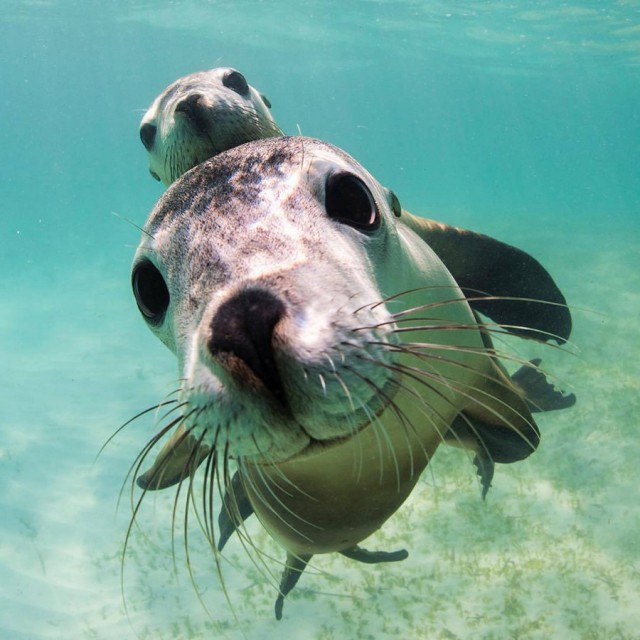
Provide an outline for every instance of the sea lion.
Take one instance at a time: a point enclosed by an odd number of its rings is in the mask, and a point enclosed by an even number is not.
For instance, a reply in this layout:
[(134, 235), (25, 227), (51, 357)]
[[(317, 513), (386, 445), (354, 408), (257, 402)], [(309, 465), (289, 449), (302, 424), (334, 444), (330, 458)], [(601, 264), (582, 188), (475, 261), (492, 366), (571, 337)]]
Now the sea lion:
[[(491, 341), (492, 328), (482, 323), (454, 277), (423, 237), (422, 228), (401, 209), (398, 199), (346, 153), (327, 143), (304, 137), (280, 137), (251, 142), (224, 152), (188, 171), (165, 192), (147, 220), (132, 268), (132, 285), (138, 308), (151, 330), (177, 356), (181, 386), (176, 405), (179, 414), (144, 448), (133, 467), (137, 475), (154, 444), (175, 428), (150, 470), (137, 479), (144, 492), (194, 478), (196, 468), (204, 463), (204, 520), (212, 545), (220, 547), (252, 512), (288, 554), (274, 611), (280, 619), (284, 600), (313, 554), (335, 552), (366, 563), (404, 559), (407, 551), (369, 552), (359, 545), (402, 505), (442, 441), (453, 442), (474, 452), (480, 473), (485, 462), (522, 460), (536, 448), (540, 438), (525, 391), (508, 376)], [(529, 301), (512, 299), (498, 321), (526, 337), (558, 335), (557, 316), (539, 314), (535, 330), (527, 332), (520, 320)], [(539, 300), (548, 295), (550, 276), (535, 262), (530, 262), (525, 294)], [(537, 388), (537, 401), (557, 406), (573, 402), (543, 381)], [(494, 260), (522, 275), (521, 255), (497, 244)], [(213, 498), (217, 481), (223, 486), (219, 540), (214, 537)], [(489, 272), (472, 276), (483, 291), (490, 291), (502, 273)], [(540, 375), (533, 365), (525, 365), (538, 383)], [(508, 286), (518, 294), (517, 277)]]
[(140, 138), (149, 155), (149, 171), (154, 178), (168, 185), (192, 167), (220, 152), (250, 140), (284, 135), (269, 113), (271, 105), (268, 98), (251, 86), (240, 72), (232, 68), (216, 68), (211, 70), (194, 73), (177, 80), (166, 88), (154, 101), (143, 117), (140, 126)]

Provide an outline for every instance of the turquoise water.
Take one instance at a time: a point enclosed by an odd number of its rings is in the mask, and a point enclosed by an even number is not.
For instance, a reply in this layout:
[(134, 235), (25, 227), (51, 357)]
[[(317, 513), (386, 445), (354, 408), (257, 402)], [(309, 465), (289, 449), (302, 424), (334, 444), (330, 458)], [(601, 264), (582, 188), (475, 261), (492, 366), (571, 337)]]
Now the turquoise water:
[[(0, 638), (198, 638), (203, 637), (294, 638), (638, 638), (640, 622), (640, 515), (638, 507), (640, 288), (640, 2), (348, 2), (74, 2), (5, 0), (0, 17), (0, 165), (2, 169), (0, 367)], [(143, 325), (129, 289), (129, 268), (141, 225), (163, 188), (151, 179), (137, 129), (144, 110), (169, 82), (192, 71), (223, 65), (239, 68), (272, 102), (274, 115), (285, 131), (319, 137), (343, 147), (397, 193), (406, 209), (495, 236), (534, 254), (552, 273), (575, 311), (571, 355), (543, 348), (544, 364), (579, 397), (573, 410), (539, 418), (545, 439), (536, 454), (523, 463), (499, 468), (488, 500), (483, 504), (470, 464), (458, 451), (442, 451), (406, 505), (375, 535), (370, 547), (407, 546), (411, 555), (403, 564), (370, 567), (321, 556), (289, 599), (281, 623), (272, 620), (273, 590), (237, 546), (230, 545), (224, 580), (239, 621), (231, 613), (194, 520), (191, 557), (210, 619), (193, 591), (179, 545), (175, 569), (169, 540), (171, 495), (147, 502), (124, 571), (125, 612), (120, 581), (120, 556), (129, 515), (126, 496), (116, 512), (117, 495), (130, 463), (154, 429), (153, 420), (137, 422), (112, 442), (94, 463), (99, 448), (120, 424), (170, 391), (176, 374), (173, 358)], [(255, 539), (276, 558), (282, 554), (255, 526)], [(534, 346), (517, 345), (523, 358), (537, 355)]]

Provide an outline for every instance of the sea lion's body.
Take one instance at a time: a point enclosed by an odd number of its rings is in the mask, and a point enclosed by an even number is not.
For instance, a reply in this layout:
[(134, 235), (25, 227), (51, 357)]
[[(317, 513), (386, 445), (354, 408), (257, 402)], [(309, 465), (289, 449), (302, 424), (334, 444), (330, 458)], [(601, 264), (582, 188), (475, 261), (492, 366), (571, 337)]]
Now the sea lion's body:
[[(205, 485), (221, 463), (226, 495), (220, 524), (232, 530), (254, 511), (270, 534), (287, 550), (288, 558), (276, 613), (312, 554), (338, 551), (365, 562), (399, 558), (399, 554), (369, 554), (357, 545), (385, 522), (405, 500), (441, 442), (458, 443), (486, 461), (496, 450), (505, 462), (525, 458), (537, 445), (539, 435), (525, 395), (498, 364), (488, 331), (451, 273), (402, 211), (394, 195), (379, 185), (355, 160), (329, 144), (307, 138), (277, 138), (249, 143), (225, 152), (189, 171), (164, 194), (149, 218), (134, 262), (133, 283), (139, 307), (152, 330), (177, 356), (182, 383), (178, 429), (139, 484), (147, 489), (161, 488), (192, 475), (205, 460)], [(522, 252), (477, 235), (481, 247), (488, 241), (519, 277), (530, 267), (528, 283), (542, 282), (540, 299), (550, 292), (561, 297), (547, 273), (535, 261), (519, 264)], [(527, 313), (536, 331), (522, 334), (536, 337), (560, 334), (567, 320), (564, 314)], [(511, 329), (529, 301), (512, 302), (504, 309), (489, 305), (494, 319)], [(479, 272), (474, 278), (488, 292), (493, 283)], [(230, 479), (228, 460), (237, 465), (237, 475)], [(517, 291), (517, 277), (507, 285)]]

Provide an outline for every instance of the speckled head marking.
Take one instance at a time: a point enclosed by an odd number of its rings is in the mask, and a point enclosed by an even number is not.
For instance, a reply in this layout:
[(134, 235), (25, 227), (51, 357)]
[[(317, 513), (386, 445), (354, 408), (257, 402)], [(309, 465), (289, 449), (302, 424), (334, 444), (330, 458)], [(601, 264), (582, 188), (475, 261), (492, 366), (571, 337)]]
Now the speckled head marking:
[(415, 229), (403, 221), (397, 199), (347, 154), (328, 144), (308, 138), (278, 138), (248, 143), (200, 164), (169, 188), (149, 217), (133, 264), (132, 283), (138, 306), (149, 327), (177, 356), (181, 387), (176, 405), (178, 414), (142, 452), (134, 468), (136, 476), (153, 444), (175, 427), (151, 468), (137, 479), (144, 492), (194, 478), (197, 467), (204, 462), (204, 495), (213, 495), (217, 478), (223, 488), (217, 537), (214, 544), (213, 503), (203, 505), (212, 543), (219, 549), (254, 511), (267, 530), (288, 552), (276, 606), (276, 616), (313, 553), (335, 552), (369, 563), (406, 558), (406, 552), (369, 552), (357, 546), (402, 505), (442, 441), (471, 449), (486, 492), (491, 481), (494, 463), (524, 459), (538, 445), (539, 433), (530, 411), (568, 406), (574, 400), (551, 389), (533, 363), (511, 379), (499, 363), (489, 335), (447, 268)]
[(145, 114), (140, 125), (140, 138), (149, 154), (149, 169), (152, 176), (167, 185), (194, 166), (218, 153), (248, 141), (282, 135), (281, 131), (271, 116), (269, 100), (250, 85), (239, 71), (231, 68), (216, 68), (211, 70), (194, 73), (181, 78), (174, 82), (159, 95)]

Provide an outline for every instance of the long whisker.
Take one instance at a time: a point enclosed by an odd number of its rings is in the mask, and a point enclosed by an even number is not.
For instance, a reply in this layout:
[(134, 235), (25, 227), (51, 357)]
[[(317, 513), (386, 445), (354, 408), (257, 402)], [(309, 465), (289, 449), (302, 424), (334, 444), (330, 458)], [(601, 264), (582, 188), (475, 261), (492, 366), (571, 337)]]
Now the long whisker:
[[(424, 370), (417, 367), (412, 367), (402, 363), (395, 364), (407, 374), (412, 374), (413, 379), (420, 381), (433, 391), (445, 398), (431, 383), (436, 382), (444, 385), (448, 388), (458, 393), (487, 411), (500, 420), (505, 421), (505, 416), (499, 411), (469, 392), (471, 390), (493, 400), (506, 409), (510, 409), (513, 414), (519, 418), (534, 431), (537, 431), (535, 424), (526, 416), (501, 399), (480, 388), (468, 384), (455, 382), (447, 379), (438, 373), (424, 371)], [(534, 451), (536, 446), (531, 440), (514, 425), (510, 424), (511, 429), (517, 433)]]
[[(266, 562), (266, 558), (282, 565), (283, 563), (278, 559), (273, 557), (255, 545), (240, 514), (240, 510), (235, 493), (230, 489), (232, 485), (227, 456), (225, 458), (223, 468), (224, 484), (227, 494), (230, 498), (230, 502), (221, 507), (228, 509), (228, 514), (232, 522), (236, 522), (240, 524), (236, 529), (236, 533), (239, 540), (248, 557), (261, 575), (277, 589), (278, 580)], [(222, 497), (223, 494), (222, 487), (219, 486), (219, 492)]]
[[(134, 460), (126, 474), (121, 487), (117, 503), (118, 508), (122, 495), (130, 477), (136, 478), (147, 456), (157, 443), (170, 431), (186, 417), (180, 415), (165, 426), (149, 440)], [(131, 483), (131, 497), (133, 497), (134, 486), (134, 482)]]
[[(387, 430), (376, 414), (370, 414), (370, 419), (371, 423), (378, 426), (386, 443), (388, 450), (393, 462), (396, 480), (397, 491), (400, 492), (400, 470), (398, 461), (393, 444), (390, 438)], [(378, 393), (387, 399), (386, 395), (375, 383), (352, 367), (344, 366), (345, 370), (350, 372), (361, 380), (375, 392), (373, 393)], [(382, 485), (384, 468), (382, 452), (380, 452), (380, 474), (379, 481)], [(413, 458), (411, 455), (411, 463), (413, 469)], [(408, 449), (411, 450), (410, 445), (407, 440)]]
[[(351, 413), (346, 413), (346, 422), (351, 434), (355, 434), (357, 430), (355, 424), (353, 424), (352, 415), (356, 411), (356, 407), (352, 392), (338, 371), (334, 367), (333, 375), (336, 380), (342, 389), (351, 409)], [(358, 483), (362, 475), (364, 459), (364, 452), (361, 444), (358, 440), (358, 449), (353, 452), (354, 461), (353, 468), (355, 476), (355, 482)], [(358, 398), (360, 408), (365, 404)]]
[(172, 400), (164, 401), (151, 406), (135, 415), (124, 423), (113, 432), (100, 448), (94, 459), (94, 464), (110, 443), (128, 426), (136, 420), (145, 415), (158, 409), (163, 406), (177, 403), (179, 400)]
[[(252, 473), (245, 471), (243, 473), (243, 477), (261, 502), (269, 511), (288, 528), (297, 534), (311, 542), (313, 540), (298, 529), (279, 512), (265, 496), (261, 489), (254, 480)], [(297, 520), (313, 528), (321, 529), (321, 527), (311, 522), (306, 520), (294, 511), (289, 508), (275, 493), (269, 481), (265, 476), (260, 464), (251, 466), (255, 471), (258, 479), (266, 491), (285, 512), (292, 516)]]

